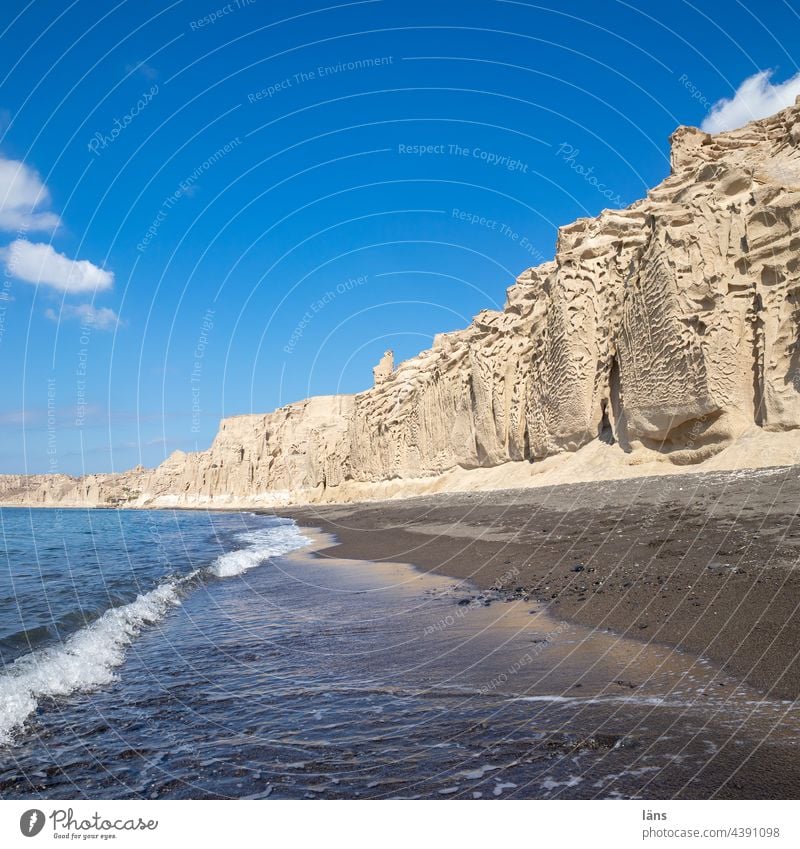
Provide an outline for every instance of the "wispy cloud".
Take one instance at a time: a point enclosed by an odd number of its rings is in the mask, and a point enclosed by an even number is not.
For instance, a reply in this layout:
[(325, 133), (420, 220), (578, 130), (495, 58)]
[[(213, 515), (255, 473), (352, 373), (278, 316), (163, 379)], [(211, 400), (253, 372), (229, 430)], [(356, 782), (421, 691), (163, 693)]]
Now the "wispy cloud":
[(0, 412), (0, 426), (17, 426), (34, 423), (39, 420), (37, 414), (29, 410), (9, 410)]
[(159, 70), (143, 61), (130, 63), (125, 66), (125, 70), (127, 74), (139, 73), (149, 80), (155, 80), (159, 75)]
[(800, 91), (800, 71), (782, 83), (774, 84), (770, 81), (774, 72), (768, 69), (757, 73), (743, 81), (732, 98), (723, 98), (714, 104), (701, 126), (704, 131), (712, 134), (741, 127), (751, 121), (769, 116), (793, 104)]
[(90, 304), (70, 305), (64, 304), (59, 312), (49, 307), (45, 312), (45, 316), (56, 323), (67, 320), (75, 320), (99, 330), (115, 330), (121, 323), (120, 318), (111, 308), (105, 307), (97, 308)]
[[(18, 430), (22, 426), (32, 429), (41, 429), (48, 426), (48, 422), (54, 420), (58, 423), (72, 422), (75, 418), (76, 410), (74, 406), (59, 405), (56, 409), (39, 405), (30, 405), (25, 409), (7, 410), (0, 413), (0, 428), (12, 431)], [(86, 405), (85, 413), (97, 420), (97, 424), (107, 427), (107, 421), (103, 421), (102, 417), (105, 413), (105, 409), (95, 405)]]
[(46, 209), (50, 203), (50, 193), (36, 171), (20, 161), (7, 159), (0, 155), (0, 229), (8, 231), (52, 231), (60, 225), (60, 217)]
[(69, 294), (91, 292), (108, 289), (113, 285), (114, 273), (105, 270), (86, 260), (73, 260), (55, 251), (50, 244), (32, 243), (24, 239), (17, 239), (8, 246), (0, 249), (0, 259), (5, 265), (8, 274), (22, 281), (37, 285), (44, 285)]

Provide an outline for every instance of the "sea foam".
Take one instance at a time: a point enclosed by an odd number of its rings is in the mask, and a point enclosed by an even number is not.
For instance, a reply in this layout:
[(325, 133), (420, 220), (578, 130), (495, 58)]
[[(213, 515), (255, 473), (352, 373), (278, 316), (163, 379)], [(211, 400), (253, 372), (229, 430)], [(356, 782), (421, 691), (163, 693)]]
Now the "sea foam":
[(217, 558), (210, 568), (210, 572), (217, 577), (229, 577), (241, 574), (259, 564), (270, 557), (282, 555), (307, 544), (308, 540), (303, 536), (294, 524), (287, 524), (240, 534), (237, 539), (249, 543), (246, 547), (228, 552)]
[(236, 539), (247, 544), (243, 547), (221, 555), (210, 566), (181, 577), (167, 580), (128, 604), (108, 610), (94, 622), (76, 632), (60, 645), (38, 650), (15, 660), (0, 677), (0, 744), (12, 742), (13, 734), (36, 709), (41, 699), (68, 695), (75, 692), (87, 692), (109, 683), (115, 679), (114, 671), (124, 660), (126, 649), (146, 626), (154, 624), (163, 619), (171, 609), (180, 605), (183, 592), (190, 582), (212, 575), (218, 578), (235, 576), (273, 557), (304, 546), (309, 542), (292, 523), (239, 534)]

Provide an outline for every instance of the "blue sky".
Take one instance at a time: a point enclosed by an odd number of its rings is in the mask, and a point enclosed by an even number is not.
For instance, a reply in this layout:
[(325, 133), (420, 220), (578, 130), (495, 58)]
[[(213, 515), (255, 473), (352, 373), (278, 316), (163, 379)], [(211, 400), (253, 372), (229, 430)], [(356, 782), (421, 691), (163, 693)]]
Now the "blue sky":
[[(668, 174), (668, 137), (678, 124), (707, 124), (710, 130), (745, 121), (753, 111), (775, 108), (795, 93), (800, 17), (784, 2), (520, 2), (244, 2), (7, 2), (0, 23), (0, 353), (5, 371), (0, 406), (0, 472), (101, 471), (156, 464), (173, 451), (207, 447), (222, 416), (268, 410), (311, 394), (362, 391), (385, 348), (403, 360), (429, 345), (435, 333), (463, 327), (479, 309), (501, 307), (506, 288), (523, 269), (552, 257), (558, 225), (633, 201)], [(738, 92), (736, 100), (710, 117), (713, 104)]]

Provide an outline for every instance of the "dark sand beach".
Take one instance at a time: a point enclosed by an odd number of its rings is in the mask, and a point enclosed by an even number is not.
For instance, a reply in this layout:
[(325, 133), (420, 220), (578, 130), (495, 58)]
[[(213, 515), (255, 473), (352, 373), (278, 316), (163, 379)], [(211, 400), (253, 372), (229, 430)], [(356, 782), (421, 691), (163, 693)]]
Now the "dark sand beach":
[[(73, 569), (63, 585), (63, 616), (69, 621), (72, 582), (99, 572), (131, 601), (102, 615), (61, 643), (44, 634), (33, 663), (25, 660), (30, 631), (8, 635), (1, 647), (23, 662), (0, 685), (6, 733), (0, 787), (2, 798), (234, 798), (795, 799), (800, 792), (795, 543), (796, 474), (792, 469), (430, 497), (374, 504), (286, 510), (306, 528), (248, 511), (92, 511), (72, 517), (66, 537), (53, 511), (4, 510), (5, 529), (13, 545), (23, 545), (33, 521), (44, 570), (64, 556), (53, 540), (67, 539)], [(28, 618), (38, 597), (35, 574), (26, 584), (18, 575), (15, 590), (28, 589)], [(114, 553), (138, 540), (136, 569)], [(102, 541), (97, 550), (84, 544), (88, 528)], [(52, 585), (48, 605), (62, 599)], [(154, 557), (153, 527), (162, 545)]]
[[(800, 691), (800, 597), (797, 560), (800, 549), (800, 484), (796, 468), (660, 477), (521, 490), (436, 495), (389, 502), (305, 507), (281, 511), (301, 524), (334, 534), (339, 543), (318, 553), (322, 557), (408, 562), (422, 570), (456, 578), (467, 599), (489, 589), (499, 604), (521, 598), (544, 603), (554, 617), (597, 629), (598, 635), (615, 632), (640, 643), (668, 646), (710, 660), (736, 681), (745, 682), (766, 700), (784, 705), (782, 719), (762, 734), (743, 724), (708, 759), (707, 765), (679, 795), (724, 798), (796, 798), (800, 788), (800, 769), (796, 764), (797, 698)], [(636, 694), (639, 681), (608, 682)], [(720, 679), (714, 687), (732, 687)], [(663, 787), (656, 795), (671, 795)]]
[(512, 596), (525, 596), (546, 602), (556, 616), (642, 640), (664, 643), (713, 659), (728, 671), (773, 698), (796, 699), (800, 693), (800, 477), (796, 466), (782, 469), (646, 478), (494, 492), (442, 494), (395, 501), (285, 509), (282, 514), (335, 535), (340, 542), (321, 556), (413, 563), (416, 567), (467, 581), (479, 588), (500, 588)]

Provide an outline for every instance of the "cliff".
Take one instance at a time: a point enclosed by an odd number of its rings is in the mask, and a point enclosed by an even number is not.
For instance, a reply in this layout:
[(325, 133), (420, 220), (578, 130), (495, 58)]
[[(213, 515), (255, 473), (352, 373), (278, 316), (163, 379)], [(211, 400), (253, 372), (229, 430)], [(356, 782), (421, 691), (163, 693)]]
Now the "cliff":
[(559, 230), (555, 260), (523, 272), (508, 292), (504, 310), (481, 312), (465, 330), (439, 335), (431, 348), (395, 368), (389, 351), (375, 370), (375, 387), (356, 395), (313, 398), (264, 414), (226, 418), (210, 449), (194, 454), (175, 453), (155, 470), (136, 469), (119, 475), (0, 477), (0, 499), (6, 503), (213, 506), (347, 500), (455, 488), (477, 488), (675, 471), (793, 463), (800, 444), (800, 276), (800, 106), (796, 107), (716, 137), (682, 126), (671, 137), (671, 175), (634, 205), (575, 222)]

